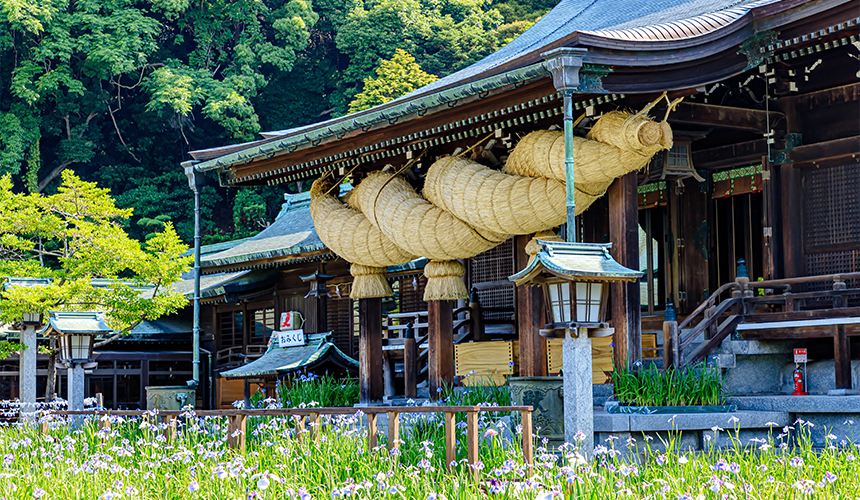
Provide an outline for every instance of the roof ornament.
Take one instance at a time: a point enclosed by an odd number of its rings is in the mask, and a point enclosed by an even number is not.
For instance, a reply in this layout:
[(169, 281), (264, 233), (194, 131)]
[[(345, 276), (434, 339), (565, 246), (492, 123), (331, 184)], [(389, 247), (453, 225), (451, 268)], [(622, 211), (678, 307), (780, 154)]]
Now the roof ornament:
[(778, 32), (769, 30), (765, 31), (757, 31), (743, 42), (737, 53), (746, 57), (748, 62), (744, 72), (759, 66), (768, 58), (771, 57), (774, 51), (773, 45), (778, 39)]

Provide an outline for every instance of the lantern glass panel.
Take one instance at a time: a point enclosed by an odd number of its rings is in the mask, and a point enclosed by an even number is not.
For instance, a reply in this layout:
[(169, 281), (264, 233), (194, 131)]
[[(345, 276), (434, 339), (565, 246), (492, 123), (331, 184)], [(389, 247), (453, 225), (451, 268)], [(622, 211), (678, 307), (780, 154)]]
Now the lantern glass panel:
[(23, 323), (30, 325), (36, 325), (41, 324), (41, 314), (37, 312), (33, 312), (29, 313), (23, 313)]
[(571, 306), (570, 287), (568, 282), (552, 283), (545, 285), (548, 288), (550, 309), (553, 317), (553, 322), (558, 323), (571, 321), (570, 312), (571, 314)]
[(92, 340), (92, 336), (88, 335), (73, 335), (63, 335), (59, 337), (60, 344), (60, 348), (62, 356), (65, 361), (81, 361), (90, 359)]
[(594, 282), (576, 282), (576, 321), (590, 323), (595, 323), (600, 321), (600, 313), (603, 284)]

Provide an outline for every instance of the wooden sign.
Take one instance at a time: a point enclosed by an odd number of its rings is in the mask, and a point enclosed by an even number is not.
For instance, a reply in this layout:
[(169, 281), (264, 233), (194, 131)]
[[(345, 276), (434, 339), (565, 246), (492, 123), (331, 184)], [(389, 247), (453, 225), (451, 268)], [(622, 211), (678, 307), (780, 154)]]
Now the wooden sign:
[(303, 328), (298, 330), (280, 331), (276, 332), (278, 340), (279, 346), (281, 348), (300, 346), (304, 346), (306, 343)]
[(795, 348), (794, 351), (794, 361), (796, 364), (803, 363), (807, 363), (807, 348)]

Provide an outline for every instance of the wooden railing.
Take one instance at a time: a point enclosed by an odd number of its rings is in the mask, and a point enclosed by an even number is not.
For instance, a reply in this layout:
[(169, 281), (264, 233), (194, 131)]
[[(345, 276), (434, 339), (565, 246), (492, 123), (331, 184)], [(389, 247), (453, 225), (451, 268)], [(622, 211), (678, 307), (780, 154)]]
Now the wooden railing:
[[(426, 378), (429, 349), (424, 343), (428, 338), (429, 333), (428, 310), (400, 313), (391, 313), (383, 316), (383, 351), (384, 355), (383, 366), (387, 387), (391, 387), (391, 379), (394, 375), (393, 353), (401, 351), (404, 365), (404, 397), (413, 398), (417, 396), (417, 383)], [(455, 344), (469, 338), (479, 341), (483, 327), (480, 304), (472, 301), (468, 306), (455, 309), (453, 313), (453, 331), (455, 335)], [(463, 319), (456, 319), (464, 313), (468, 317)], [(405, 335), (408, 330), (412, 336)], [(468, 333), (460, 333), (465, 329)]]
[(215, 366), (220, 367), (224, 367), (233, 364), (243, 364), (260, 357), (265, 353), (267, 345), (249, 345), (247, 346), (236, 346), (222, 349), (216, 352), (215, 357)]
[[(195, 410), (192, 415), (203, 417), (226, 417), (228, 421), (228, 445), (244, 455), (246, 447), (247, 417), (292, 417), (297, 425), (296, 439), (302, 439), (302, 434), (307, 433), (310, 439), (317, 440), (322, 415), (355, 415), (360, 413), (365, 415), (368, 431), (368, 450), (378, 447), (378, 415), (387, 415), (388, 421), (387, 444), (389, 451), (399, 447), (400, 414), (444, 413), (446, 464), (456, 463), (456, 414), (466, 413), (467, 433), (467, 457), (469, 465), (478, 462), (479, 442), (478, 412), (519, 412), (521, 416), (523, 457), (531, 477), (534, 460), (532, 413), (534, 407), (528, 406), (374, 406), (360, 408), (340, 407), (228, 410)], [(179, 417), (189, 416), (189, 411), (96, 410), (84, 411), (62, 411), (48, 412), (41, 420), (42, 433), (49, 431), (51, 416), (86, 416), (163, 417), (165, 438), (174, 439)], [(111, 420), (99, 418), (99, 427), (110, 428)], [(473, 472), (477, 475), (478, 471), (472, 467)]]
[[(856, 272), (750, 282), (748, 278), (740, 277), (734, 282), (724, 284), (680, 323), (675, 320), (674, 311), (669, 307), (663, 324), (664, 344), (664, 367), (683, 367), (703, 361), (729, 335), (737, 329), (760, 330), (770, 329), (769, 338), (804, 338), (803, 334), (790, 334), (780, 330), (822, 326), (822, 319), (836, 327), (841, 318), (860, 317), (860, 307), (848, 308), (848, 297), (860, 296), (860, 288), (848, 288), (845, 281), (860, 280), (860, 272)], [(830, 289), (807, 292), (793, 293), (793, 288), (813, 284), (828, 284)], [(841, 353), (837, 344), (837, 374), (841, 357), (842, 365), (851, 361), (846, 353)], [(731, 297), (720, 301), (720, 296), (731, 291)], [(757, 295), (762, 290), (783, 292)], [(701, 336), (703, 341), (692, 350), (693, 345)], [(834, 337), (840, 336), (838, 327)], [(760, 334), (756, 337), (764, 338), (766, 334)]]

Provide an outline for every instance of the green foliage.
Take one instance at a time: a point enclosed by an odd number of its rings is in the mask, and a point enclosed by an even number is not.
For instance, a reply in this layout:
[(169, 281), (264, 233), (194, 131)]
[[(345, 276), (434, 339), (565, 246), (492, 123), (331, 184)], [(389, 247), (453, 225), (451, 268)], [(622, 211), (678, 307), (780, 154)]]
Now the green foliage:
[(653, 366), (639, 370), (615, 369), (612, 380), (616, 397), (621, 403), (640, 406), (682, 406), (705, 405), (720, 405), (724, 400), (723, 392), (724, 386), (719, 369), (711, 366), (702, 366), (681, 371), (677, 370), (659, 371)]
[(291, 378), (285, 383), (279, 383), (277, 389), (280, 396), (280, 402), (285, 408), (304, 406), (339, 407), (352, 406), (359, 402), (359, 387), (357, 379), (350, 378), (338, 379), (328, 374), (321, 376), (302, 374)]
[[(199, 3), (188, 0), (104, 0), (60, 1), (0, 0), (0, 175), (11, 174), (14, 191), (53, 193), (64, 170), (71, 169), (81, 178), (112, 190), (120, 207), (133, 208), (133, 215), (120, 222), (131, 237), (144, 242), (166, 221), (174, 222), (177, 233), (188, 242), (192, 236), (192, 199), (178, 163), (188, 159), (188, 151), (256, 139), (259, 131), (296, 127), (346, 113), (358, 95), (360, 107), (376, 105), (427, 83), (432, 75), (444, 76), (482, 58), (521, 32), (525, 25), (516, 21), (534, 19), (546, 10), (543, 2), (462, 0), (211, 0)], [(212, 242), (252, 235), (277, 214), (283, 186), (254, 190), (256, 194), (246, 196), (208, 185), (204, 190), (204, 241)], [(392, 63), (405, 58), (404, 53), (414, 57), (404, 78), (389, 74), (380, 78), (381, 62)]]
[(415, 58), (402, 49), (396, 49), (395, 54), (390, 60), (383, 60), (377, 69), (375, 78), (365, 78), (364, 83), (364, 90), (358, 94), (349, 106), (349, 112), (353, 113), (376, 105), (385, 103), (434, 81), (438, 78), (425, 72), (415, 62)]
[[(181, 256), (188, 248), (181, 243), (171, 223), (166, 223), (142, 245), (126, 234), (122, 223), (132, 215), (132, 210), (117, 207), (107, 190), (81, 180), (69, 171), (64, 171), (58, 193), (51, 195), (14, 193), (9, 175), (0, 178), (0, 276), (46, 277), (53, 279), (49, 285), (34, 287), (14, 287), (4, 291), (0, 299), (0, 321), (12, 323), (27, 311), (39, 311), (45, 314), (53, 310), (93, 310), (106, 312), (106, 322), (117, 332), (125, 332), (144, 319), (151, 320), (176, 311), (187, 303), (185, 296), (172, 290), (171, 286), (189, 266), (191, 258)], [(92, 282), (100, 279), (98, 286)]]
[[(412, 432), (413, 426), (401, 416), (401, 446), (391, 453), (381, 431), (379, 447), (368, 450), (366, 425), (357, 415), (323, 416), (313, 430), (299, 428), (294, 417), (251, 417), (259, 422), (248, 423), (245, 453), (227, 447), (234, 428), (222, 417), (199, 417), (190, 412), (168, 425), (156, 415), (135, 418), (108, 416), (75, 422), (47, 415), (44, 431), (37, 425), (5, 425), (0, 428), (0, 447), (4, 452), (4, 473), (0, 475), (0, 490), (10, 498), (132, 498), (142, 500), (219, 500), (235, 498), (297, 499), (358, 498), (370, 500), (418, 499), (489, 500), (746, 499), (852, 499), (860, 496), (860, 480), (854, 439), (825, 438), (824, 447), (814, 448), (809, 421), (771, 431), (761, 438), (750, 439), (749, 432), (720, 418), (712, 432), (703, 433), (704, 451), (690, 451), (688, 435), (673, 431), (637, 441), (616, 436), (601, 442), (594, 456), (583, 460), (573, 445), (558, 454), (538, 447), (533, 468), (526, 465), (519, 432), (509, 434), (489, 421), (479, 421), (478, 465), (468, 467), (467, 428), (455, 428), (455, 464), (449, 467), (445, 453)], [(853, 434), (850, 421), (818, 432), (822, 434)], [(443, 425), (428, 418), (428, 425)]]

